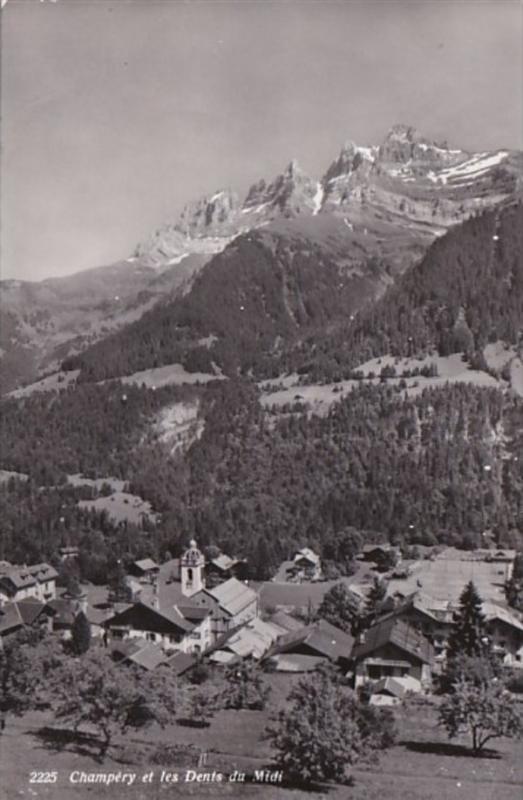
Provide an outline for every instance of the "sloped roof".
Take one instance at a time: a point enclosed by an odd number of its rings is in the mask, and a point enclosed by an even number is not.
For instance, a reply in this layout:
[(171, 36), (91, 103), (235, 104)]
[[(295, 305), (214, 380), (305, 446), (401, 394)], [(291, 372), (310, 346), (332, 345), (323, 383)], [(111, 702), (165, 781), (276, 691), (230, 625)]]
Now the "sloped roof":
[(34, 599), (28, 599), (19, 600), (17, 604), (20, 615), (25, 625), (31, 625), (45, 608), (46, 604)]
[(284, 629), (289, 632), (298, 630), (303, 627), (303, 623), (288, 614), (283, 611), (277, 611), (271, 616), (270, 621), (279, 627)]
[(325, 662), (325, 657), (291, 653), (278, 653), (273, 656), (273, 661), (277, 670), (283, 672), (308, 672), (313, 671), (318, 668), (321, 664)]
[(233, 616), (239, 613), (246, 607), (256, 600), (257, 596), (256, 592), (248, 586), (235, 578), (231, 578), (215, 588), (203, 590), (208, 594), (215, 599), (226, 612)]
[(149, 558), (146, 558), (133, 562), (135, 566), (142, 570), (142, 571), (155, 570), (159, 569), (159, 567), (153, 559)]
[(167, 658), (165, 664), (172, 669), (175, 675), (177, 676), (182, 674), (196, 664), (197, 660), (194, 655), (187, 653), (179, 652), (172, 656)]
[(353, 659), (359, 659), (367, 656), (383, 646), (390, 643), (419, 660), (429, 664), (433, 658), (433, 648), (429, 641), (414, 627), (396, 616), (392, 616), (382, 620), (365, 631), (363, 640), (356, 643), (353, 648), (352, 655)]
[(220, 554), (217, 558), (212, 559), (211, 563), (216, 566), (220, 569), (225, 570), (229, 569), (238, 562), (225, 554)]
[(287, 653), (304, 644), (316, 651), (323, 656), (333, 660), (344, 657), (349, 658), (354, 642), (354, 638), (340, 629), (323, 620), (317, 622), (282, 636), (276, 643), (274, 647), (274, 653)]
[(267, 652), (275, 640), (286, 632), (282, 628), (255, 618), (246, 625), (240, 628), (234, 635), (229, 638), (224, 646), (228, 649), (240, 656), (245, 657), (251, 655), (256, 658), (260, 658)]
[(176, 605), (176, 608), (185, 619), (197, 624), (207, 617), (211, 613), (211, 609), (206, 607), (190, 605)]
[(319, 556), (311, 549), (306, 546), (298, 551), (294, 557), (294, 561), (296, 561), (303, 558), (315, 564), (319, 564), (320, 560)]
[(133, 618), (142, 613), (143, 617), (140, 624), (147, 624), (147, 618), (152, 621), (155, 617), (161, 623), (167, 623), (169, 627), (173, 627), (179, 631), (185, 632), (189, 632), (193, 630), (195, 626), (183, 617), (175, 608), (159, 610), (143, 602), (136, 602), (106, 620), (104, 624), (108, 627), (118, 625), (133, 625)]
[(382, 693), (387, 694), (401, 699), (406, 695), (407, 691), (403, 685), (392, 676), (383, 678), (372, 685), (372, 694)]
[(487, 622), (492, 620), (497, 619), (514, 628), (523, 633), (523, 624), (517, 616), (509, 610), (498, 604), (493, 602), (483, 602), (482, 606), (482, 610), (486, 618)]
[(0, 608), (0, 635), (5, 635), (10, 631), (22, 626), (24, 623), (19, 611), (17, 603), (8, 603)]
[(28, 566), (26, 570), (40, 582), (44, 582), (49, 580), (56, 579), (58, 575), (57, 571), (50, 565), (44, 562)]
[(135, 652), (128, 655), (124, 660), (134, 663), (150, 672), (160, 665), (167, 662), (167, 658), (163, 650), (158, 646), (151, 642), (149, 642)]

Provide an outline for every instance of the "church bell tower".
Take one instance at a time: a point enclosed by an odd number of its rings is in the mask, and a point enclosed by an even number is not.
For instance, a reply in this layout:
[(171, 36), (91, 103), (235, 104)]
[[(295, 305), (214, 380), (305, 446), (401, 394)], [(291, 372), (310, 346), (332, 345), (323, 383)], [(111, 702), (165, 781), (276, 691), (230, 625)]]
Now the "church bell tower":
[(202, 590), (205, 586), (204, 570), (205, 562), (204, 556), (198, 548), (195, 540), (191, 540), (188, 551), (186, 550), (181, 559), (181, 590), (184, 596), (189, 597)]

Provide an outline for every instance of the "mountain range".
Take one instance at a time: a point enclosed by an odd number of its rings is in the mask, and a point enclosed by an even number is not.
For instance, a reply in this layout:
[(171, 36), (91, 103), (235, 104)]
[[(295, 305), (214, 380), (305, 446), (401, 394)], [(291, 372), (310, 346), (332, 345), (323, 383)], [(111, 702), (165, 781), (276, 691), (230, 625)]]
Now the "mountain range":
[[(127, 366), (131, 369), (163, 365), (168, 357), (181, 360), (190, 369), (252, 369), (252, 357), (242, 363), (228, 354), (222, 340), (238, 331), (263, 357), (264, 366), (256, 365), (262, 375), (272, 374), (271, 355), (296, 338), (296, 332), (315, 331), (345, 317), (349, 319), (386, 293), (409, 268), (423, 259), (433, 242), (459, 223), (488, 209), (504, 207), (522, 194), (523, 154), (506, 150), (472, 153), (429, 140), (407, 125), (393, 126), (379, 146), (359, 146), (349, 141), (318, 180), (304, 173), (295, 160), (271, 182), (261, 180), (250, 187), (243, 199), (229, 189), (221, 189), (185, 207), (177, 221), (159, 227), (127, 258), (115, 264), (40, 282), (2, 281), (2, 313), (0, 331), (2, 389), (4, 393), (57, 369), (61, 363), (77, 367), (106, 352), (105, 367), (92, 371), (92, 379), (124, 374), (113, 362), (113, 354), (126, 349), (126, 337), (155, 336), (153, 329), (162, 324), (177, 330), (168, 347), (154, 348), (152, 363), (145, 352)], [(210, 336), (217, 344), (211, 353), (208, 344)]]

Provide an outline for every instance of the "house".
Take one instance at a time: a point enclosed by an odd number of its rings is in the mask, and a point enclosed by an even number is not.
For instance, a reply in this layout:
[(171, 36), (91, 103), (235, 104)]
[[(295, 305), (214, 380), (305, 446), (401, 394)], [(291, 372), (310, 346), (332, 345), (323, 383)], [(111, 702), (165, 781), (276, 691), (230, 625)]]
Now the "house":
[(487, 632), (493, 652), (501, 659), (506, 666), (519, 668), (523, 668), (523, 623), (512, 611), (494, 602), (484, 602), (481, 607), (485, 616)]
[(139, 580), (152, 582), (158, 575), (160, 568), (158, 564), (151, 558), (145, 558), (133, 562), (129, 565), (128, 570), (129, 574), (139, 579)]
[(59, 548), (60, 560), (63, 562), (76, 559), (79, 557), (79, 547), (73, 546), (65, 546)]
[(430, 684), (432, 666), (434, 662), (434, 650), (428, 639), (411, 624), (393, 615), (376, 623), (362, 634), (354, 645), (351, 657), (353, 663), (356, 688), (370, 681), (378, 681), (385, 677), (402, 677), (409, 676), (418, 679), (423, 687)]
[(198, 615), (191, 620), (183, 615), (177, 607), (159, 609), (142, 602), (136, 602), (110, 617), (103, 623), (112, 639), (140, 639), (160, 645), (166, 651), (177, 651), (198, 653), (206, 650), (211, 645), (211, 615), (204, 609), (195, 609), (193, 613)]
[(379, 571), (386, 571), (398, 565), (401, 560), (401, 551), (387, 542), (382, 544), (372, 544), (364, 545), (358, 557), (361, 560), (374, 563)]
[(321, 565), (320, 558), (311, 548), (305, 547), (296, 553), (293, 559), (289, 570), (291, 577), (295, 580), (306, 581), (319, 580), (321, 577)]
[(0, 604), (7, 602), (15, 602), (32, 597), (43, 602), (53, 599), (56, 595), (56, 581), (58, 574), (54, 568), (45, 562), (28, 566), (10, 565), (0, 576)]
[(247, 562), (243, 559), (238, 559), (232, 558), (225, 554), (221, 554), (208, 562), (206, 566), (206, 577), (208, 583), (216, 585), (217, 582), (223, 582), (233, 577), (240, 579), (246, 577), (247, 569)]
[(212, 613), (212, 631), (214, 639), (226, 632), (258, 616), (258, 594), (251, 587), (235, 578), (231, 579), (213, 588), (204, 588), (192, 597), (193, 604), (208, 608)]
[(330, 662), (344, 666), (348, 666), (352, 649), (354, 644), (354, 637), (324, 620), (319, 621), (288, 633), (279, 638), (267, 655), (277, 670), (284, 672), (306, 672), (314, 670), (323, 663)]
[(210, 660), (220, 664), (227, 663), (238, 658), (253, 658), (257, 660), (261, 659), (279, 637), (287, 633), (284, 629), (270, 622), (265, 622), (258, 618), (254, 618), (245, 625), (234, 631), (217, 647), (213, 651), (210, 656)]
[[(378, 615), (377, 622), (392, 617), (403, 620), (421, 632), (433, 644), (435, 660), (440, 661), (444, 660), (448, 637), (452, 629), (454, 616), (454, 610), (449, 602), (434, 599), (419, 591), (401, 599), (383, 613)], [(384, 608), (391, 602), (392, 598), (387, 598)]]
[(38, 624), (50, 631), (51, 623), (51, 612), (48, 605), (32, 598), (22, 600), (5, 604), (0, 607), (0, 648), (2, 639), (21, 630), (25, 627)]

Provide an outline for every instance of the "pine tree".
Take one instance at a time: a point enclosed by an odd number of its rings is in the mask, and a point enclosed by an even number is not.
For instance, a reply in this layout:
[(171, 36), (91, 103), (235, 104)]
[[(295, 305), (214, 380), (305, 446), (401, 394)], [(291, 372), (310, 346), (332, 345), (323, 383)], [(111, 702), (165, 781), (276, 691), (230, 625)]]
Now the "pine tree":
[(465, 655), (471, 657), (478, 657), (484, 654), (486, 641), (485, 618), (481, 608), (483, 602), (471, 580), (465, 587), (460, 597), (459, 609), (455, 617), (453, 630), (449, 638), (447, 650), (447, 660), (450, 661), (458, 655)]
[(91, 630), (89, 622), (82, 610), (76, 616), (73, 622), (71, 630), (71, 644), (73, 652), (77, 655), (82, 655), (88, 651), (91, 643)]

